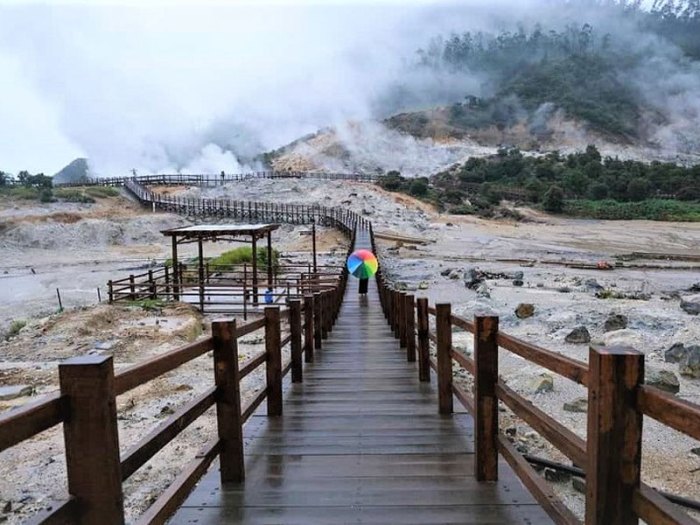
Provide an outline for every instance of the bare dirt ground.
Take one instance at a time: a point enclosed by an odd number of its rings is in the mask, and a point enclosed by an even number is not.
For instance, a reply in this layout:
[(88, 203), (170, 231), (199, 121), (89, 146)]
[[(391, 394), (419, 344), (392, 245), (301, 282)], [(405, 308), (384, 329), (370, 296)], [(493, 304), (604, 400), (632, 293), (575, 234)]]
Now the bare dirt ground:
[[(186, 195), (347, 206), (372, 220), (376, 231), (424, 239), (424, 246), (380, 241), (380, 250), (386, 273), (417, 295), (452, 304), (454, 312), (469, 317), (478, 311), (498, 313), (504, 331), (586, 362), (589, 346), (565, 343), (564, 338), (575, 326), (586, 325), (594, 342), (630, 344), (647, 355), (647, 368), (674, 372), (680, 381), (679, 397), (700, 403), (700, 382), (679, 375), (677, 365), (664, 362), (663, 353), (673, 343), (700, 344), (700, 321), (679, 309), (680, 296), (700, 279), (700, 271), (677, 268), (685, 264), (659, 261), (636, 261), (638, 268), (618, 268), (611, 271), (583, 270), (562, 266), (564, 262), (616, 261), (614, 256), (636, 251), (698, 255), (700, 224), (664, 223), (637, 221), (613, 222), (563, 219), (524, 210), (531, 222), (519, 223), (439, 215), (431, 207), (404, 196), (389, 194), (369, 184), (299, 180), (257, 180), (221, 188), (173, 188), (168, 190)], [(167, 308), (158, 313), (95, 304), (94, 289), (116, 275), (121, 277), (154, 258), (167, 258), (169, 250), (157, 230), (185, 223), (184, 218), (169, 214), (152, 214), (114, 199), (114, 220), (99, 218), (100, 210), (80, 205), (19, 205), (0, 208), (0, 221), (11, 225), (0, 229), (0, 329), (19, 317), (30, 322), (15, 339), (0, 345), (0, 385), (29, 384), (40, 394), (56, 388), (55, 364), (62, 358), (95, 350), (113, 353), (119, 367), (186, 342), (203, 330), (200, 316), (186, 307)], [(65, 475), (59, 430), (54, 430), (0, 455), (0, 510), (10, 502), (11, 511), (1, 515), (13, 524), (63, 490)], [(119, 406), (122, 448), (134, 443), (153, 423), (211, 383), (211, 360), (208, 355), (145, 387), (125, 395)], [(644, 440), (644, 480), (653, 486), (700, 500), (700, 457), (690, 451), (699, 444), (646, 418)], [(210, 413), (125, 484), (131, 520), (165, 487), (179, 469), (211, 435), (214, 423)], [(583, 388), (555, 376), (553, 391), (534, 395), (533, 381), (544, 371), (502, 351), (499, 370), (508, 384), (573, 430), (585, 436), (586, 414), (563, 411), (563, 403), (585, 395)], [(504, 411), (502, 428), (514, 427), (517, 442), (535, 455), (565, 460), (527, 426)], [(464, 286), (464, 272), (475, 268), (502, 273), (523, 272), (523, 286), (515, 286), (512, 279), (489, 279), (485, 283), (489, 298)], [(300, 234), (305, 228), (284, 227), (274, 243), (290, 256), (307, 257), (311, 238)], [(91, 296), (75, 303), (92, 306), (55, 315), (55, 286), (80, 289)], [(336, 232), (320, 229), (319, 248), (336, 261), (343, 255)], [(599, 299), (587, 281), (594, 279), (604, 291), (649, 295), (648, 299)], [(627, 329), (605, 333), (603, 325), (610, 312), (624, 314), (629, 320)], [(575, 510), (581, 511), (583, 498), (566, 483), (555, 484)], [(533, 303), (536, 315), (520, 321), (513, 313), (519, 303)], [(35, 219), (59, 213), (86, 214), (78, 220)], [(456, 333), (454, 342), (466, 351), (472, 349), (469, 336)], [(254, 377), (245, 389), (248, 396), (261, 384)], [(260, 347), (251, 341), (242, 347), (246, 356)], [(28, 401), (26, 397), (3, 404), (1, 409)], [(652, 264), (673, 266), (677, 269), (653, 269)], [(209, 247), (208, 254), (227, 247)]]

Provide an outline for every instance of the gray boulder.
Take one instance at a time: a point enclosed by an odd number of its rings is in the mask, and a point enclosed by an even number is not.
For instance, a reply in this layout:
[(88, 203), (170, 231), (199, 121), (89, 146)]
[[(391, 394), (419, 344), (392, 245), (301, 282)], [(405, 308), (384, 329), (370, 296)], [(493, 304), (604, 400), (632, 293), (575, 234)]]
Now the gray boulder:
[(661, 370), (647, 370), (645, 381), (647, 385), (653, 386), (667, 392), (674, 394), (678, 393), (680, 389), (680, 384), (677, 376), (672, 372)]
[(621, 314), (610, 314), (605, 322), (604, 329), (605, 332), (609, 332), (623, 329), (627, 328), (628, 322), (627, 317)]
[(535, 394), (539, 394), (554, 391), (554, 378), (549, 374), (543, 373), (531, 381), (530, 385), (531, 389)]
[(474, 268), (470, 268), (464, 272), (464, 276), (463, 280), (466, 287), (473, 290), (477, 288), (479, 284), (483, 283), (483, 278), (479, 271)]
[(9, 386), (0, 386), (0, 401), (6, 401), (16, 399), (20, 397), (30, 396), (34, 393), (34, 389), (32, 386), (24, 385), (11, 385)]
[(672, 363), (678, 363), (682, 361), (686, 356), (688, 352), (684, 344), (682, 343), (674, 343), (664, 354), (665, 362)]
[(584, 283), (584, 284), (588, 290), (595, 291), (600, 291), (604, 289), (605, 288), (596, 281), (598, 280), (592, 279), (587, 279)]
[(589, 332), (585, 326), (580, 326), (573, 329), (565, 338), (565, 342), (573, 344), (583, 344), (591, 342), (591, 337)]
[(687, 354), (679, 364), (679, 370), (681, 375), (696, 379), (700, 379), (700, 345), (694, 345), (687, 347), (686, 346)]
[(693, 296), (689, 296), (682, 298), (680, 306), (683, 310), (689, 314), (694, 315), (700, 315), (700, 295), (695, 295)]

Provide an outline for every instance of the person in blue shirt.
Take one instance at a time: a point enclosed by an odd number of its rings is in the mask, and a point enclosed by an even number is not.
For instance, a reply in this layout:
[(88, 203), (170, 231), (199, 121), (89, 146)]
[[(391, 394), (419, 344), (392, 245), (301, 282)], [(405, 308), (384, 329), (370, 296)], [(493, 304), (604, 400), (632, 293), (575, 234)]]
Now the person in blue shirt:
[(264, 300), (266, 304), (272, 304), (274, 301), (273, 292), (271, 288), (267, 288), (264, 294)]

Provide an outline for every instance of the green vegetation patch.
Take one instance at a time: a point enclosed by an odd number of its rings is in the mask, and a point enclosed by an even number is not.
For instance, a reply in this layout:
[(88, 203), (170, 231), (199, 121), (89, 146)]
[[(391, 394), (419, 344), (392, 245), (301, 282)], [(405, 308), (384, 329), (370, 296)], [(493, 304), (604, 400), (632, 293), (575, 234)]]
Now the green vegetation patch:
[(663, 199), (649, 199), (641, 202), (620, 202), (613, 200), (594, 201), (588, 200), (567, 201), (564, 206), (563, 212), (568, 215), (609, 220), (631, 220), (635, 219), (661, 221), (694, 222), (700, 222), (700, 202), (686, 202)]
[(116, 197), (120, 195), (119, 189), (114, 187), (108, 186), (89, 186), (84, 189), (84, 193), (91, 197), (98, 198), (103, 198)]
[(18, 335), (22, 328), (26, 326), (27, 322), (24, 320), (13, 320), (10, 325), (10, 326), (6, 335), (6, 339), (9, 339)]
[[(253, 262), (252, 247), (244, 246), (224, 252), (217, 257), (208, 260), (210, 266), (230, 266)], [(257, 248), (257, 262), (262, 268), (267, 266), (267, 248)], [(273, 270), (277, 272), (279, 265), (279, 251), (272, 249), (272, 262)]]
[(65, 202), (86, 203), (94, 203), (96, 202), (94, 198), (87, 194), (85, 190), (78, 188), (59, 188), (54, 190), (54, 196), (59, 199)]

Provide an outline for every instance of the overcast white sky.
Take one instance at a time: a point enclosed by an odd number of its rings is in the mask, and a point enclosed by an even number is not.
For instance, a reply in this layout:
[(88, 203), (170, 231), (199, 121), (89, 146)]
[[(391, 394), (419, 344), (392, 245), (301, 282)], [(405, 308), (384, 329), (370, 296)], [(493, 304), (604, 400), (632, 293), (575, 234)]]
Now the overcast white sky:
[(206, 171), (235, 170), (242, 168), (226, 146), (244, 155), (274, 148), (316, 129), (348, 119), (371, 117), (370, 101), (401, 75), (404, 60), (436, 34), (478, 26), (488, 17), (544, 14), (547, 0), (460, 2), (458, 8), (430, 0), (385, 0), (379, 3), (366, 0), (309, 2), (284, 0), (257, 2), (240, 0), (198, 2), (146, 0), (127, 2), (92, 0), (88, 2), (0, 0), (0, 170), (53, 173), (78, 156), (87, 156), (101, 174), (116, 175), (133, 167), (150, 172), (184, 168)]

